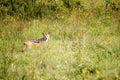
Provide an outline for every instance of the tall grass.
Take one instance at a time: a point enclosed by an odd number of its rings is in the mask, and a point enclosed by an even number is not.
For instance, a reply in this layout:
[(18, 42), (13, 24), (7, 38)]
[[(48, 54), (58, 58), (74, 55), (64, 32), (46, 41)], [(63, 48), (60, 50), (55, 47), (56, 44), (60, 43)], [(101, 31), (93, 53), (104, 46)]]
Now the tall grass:
[[(120, 58), (119, 54), (120, 50), (119, 36), (120, 26), (119, 21), (114, 18), (110, 17), (99, 18), (81, 19), (78, 15), (74, 16), (76, 14), (69, 16), (69, 18), (62, 22), (56, 21), (52, 21), (45, 19), (41, 21), (42, 20), (21, 21), (15, 20), (14, 18), (10, 17), (4, 21), (2, 23), (1, 31), (0, 48), (1, 55), (0, 66), (0, 77), (1, 79), (10, 80), (17, 80), (21, 79), (26, 80), (59, 80), (79, 80), (77, 79), (84, 80), (82, 79), (91, 80), (89, 79), (95, 80), (93, 79), (101, 80), (105, 79), (106, 80), (119, 80), (120, 78), (120, 64), (119, 62)], [(37, 47), (35, 47), (30, 50), (23, 52), (21, 52), (23, 45), (24, 41), (28, 39), (33, 39), (38, 38), (42, 36), (41, 32), (48, 32), (50, 31), (51, 32), (50, 39), (46, 45), (35, 48)], [(78, 18), (75, 17), (77, 16)]]

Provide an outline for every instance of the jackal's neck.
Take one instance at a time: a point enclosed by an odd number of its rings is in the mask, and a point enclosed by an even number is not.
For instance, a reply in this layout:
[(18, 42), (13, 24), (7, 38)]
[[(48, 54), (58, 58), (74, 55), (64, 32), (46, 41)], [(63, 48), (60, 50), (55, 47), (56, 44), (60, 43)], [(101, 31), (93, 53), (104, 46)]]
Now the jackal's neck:
[(49, 38), (44, 37), (43, 36), (42, 41), (46, 41), (47, 43), (48, 39)]

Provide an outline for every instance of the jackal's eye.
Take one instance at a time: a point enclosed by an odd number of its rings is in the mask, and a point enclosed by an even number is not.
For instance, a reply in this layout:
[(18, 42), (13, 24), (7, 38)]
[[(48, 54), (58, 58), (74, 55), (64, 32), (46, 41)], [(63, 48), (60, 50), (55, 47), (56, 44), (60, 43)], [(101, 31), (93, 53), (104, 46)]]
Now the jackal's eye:
[(47, 39), (49, 36), (50, 35), (46, 35)]

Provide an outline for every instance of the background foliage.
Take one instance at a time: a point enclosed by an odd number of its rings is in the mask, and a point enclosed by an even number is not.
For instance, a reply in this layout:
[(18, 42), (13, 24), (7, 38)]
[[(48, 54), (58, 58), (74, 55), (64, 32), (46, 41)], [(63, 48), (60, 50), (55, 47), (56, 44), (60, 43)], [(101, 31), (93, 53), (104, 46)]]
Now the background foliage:
[(4, 16), (8, 15), (13, 16), (17, 16), (21, 18), (39, 18), (37, 17), (41, 18), (48, 17), (57, 19), (62, 17), (65, 16), (70, 15), (73, 11), (77, 10), (82, 12), (82, 14), (86, 12), (90, 13), (92, 12), (98, 16), (105, 14), (109, 14), (110, 15), (114, 13), (118, 14), (119, 13), (116, 13), (120, 11), (120, 1), (118, 0), (104, 0), (100, 1), (100, 0), (95, 1), (93, 0), (89, 1), (83, 0), (19, 0), (21, 1), (17, 0), (15, 1), (13, 0), (1, 0), (0, 3), (0, 15), (1, 17)]

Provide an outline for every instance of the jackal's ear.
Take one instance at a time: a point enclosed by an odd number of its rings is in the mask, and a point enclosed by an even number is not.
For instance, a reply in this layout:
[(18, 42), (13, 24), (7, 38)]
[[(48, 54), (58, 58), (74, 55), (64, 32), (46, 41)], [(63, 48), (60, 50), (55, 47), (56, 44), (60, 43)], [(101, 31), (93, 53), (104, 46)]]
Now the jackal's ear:
[(45, 35), (45, 33), (41, 33), (44, 35)]
[(50, 32), (47, 33), (50, 34)]

